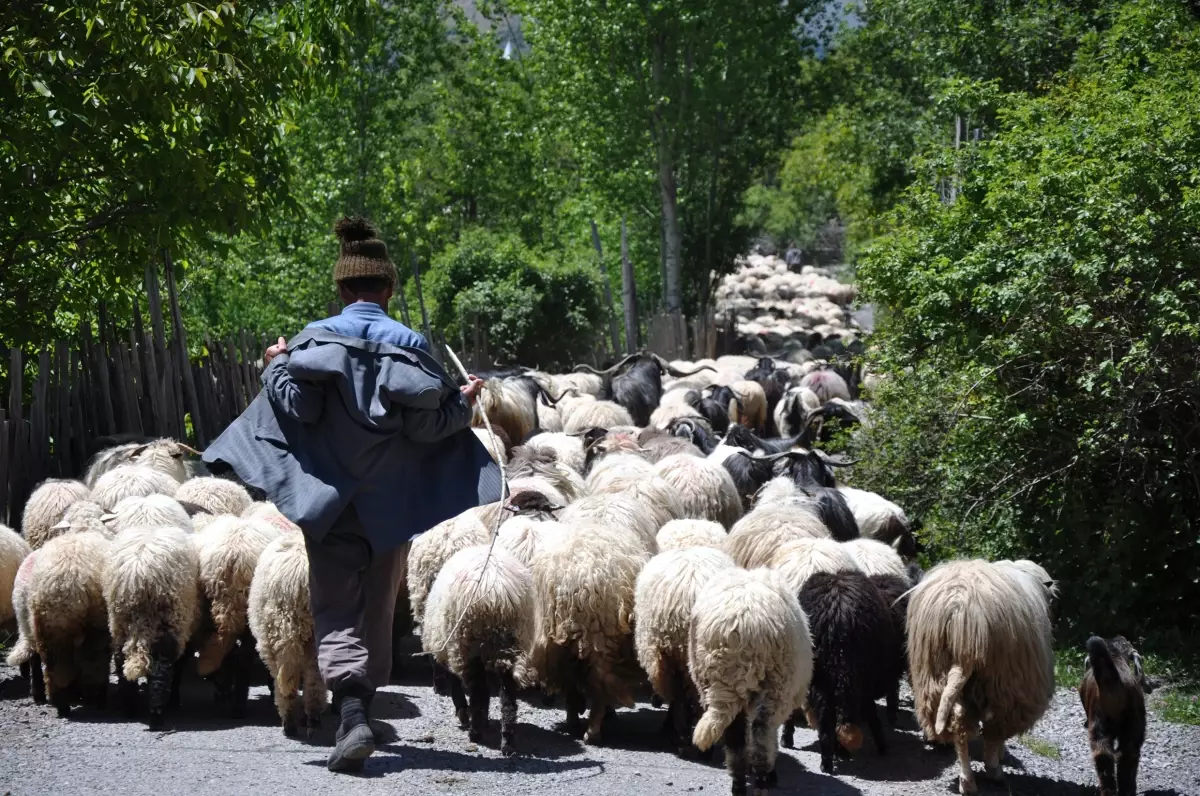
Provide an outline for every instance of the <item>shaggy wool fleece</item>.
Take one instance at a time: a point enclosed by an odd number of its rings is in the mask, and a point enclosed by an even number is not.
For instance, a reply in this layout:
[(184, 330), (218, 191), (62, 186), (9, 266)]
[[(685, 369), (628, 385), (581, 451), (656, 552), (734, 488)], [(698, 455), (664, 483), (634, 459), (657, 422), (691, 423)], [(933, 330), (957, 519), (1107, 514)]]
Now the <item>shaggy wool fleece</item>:
[(38, 549), (57, 534), (53, 529), (62, 519), (67, 510), (76, 502), (88, 499), (90, 495), (89, 488), (79, 481), (55, 479), (48, 479), (40, 484), (30, 496), (23, 511), (21, 524), (23, 535), (33, 549)]
[(214, 515), (228, 514), (239, 516), (250, 507), (253, 501), (246, 489), (239, 484), (223, 478), (204, 477), (190, 479), (182, 484), (175, 495), (177, 500), (197, 506), (206, 513)]
[(667, 483), (676, 489), (680, 497), (684, 517), (709, 520), (720, 523), (727, 530), (742, 517), (742, 502), (732, 477), (724, 467), (697, 456), (684, 454), (675, 454), (665, 458), (655, 465), (656, 473)]
[(802, 538), (829, 538), (829, 531), (817, 516), (803, 507), (777, 504), (756, 508), (747, 514), (733, 526), (723, 548), (742, 568), (767, 567), (781, 546), (789, 541)]
[(808, 580), (817, 573), (835, 573), (846, 570), (857, 571), (858, 567), (854, 558), (841, 544), (830, 539), (820, 538), (802, 538), (787, 542), (779, 548), (771, 562), (771, 568), (777, 570), (793, 592), (798, 594)]
[(657, 545), (660, 552), (698, 547), (709, 547), (718, 549), (722, 547), (727, 536), (726, 530), (719, 523), (706, 520), (692, 519), (670, 521), (660, 529), (656, 538)]
[(111, 512), (121, 500), (130, 497), (142, 497), (154, 494), (174, 496), (180, 487), (179, 482), (169, 475), (147, 467), (132, 465), (118, 467), (107, 472), (99, 478), (92, 492), (92, 499), (106, 511)]
[(887, 544), (867, 538), (859, 538), (841, 543), (843, 547), (856, 561), (859, 569), (868, 575), (891, 575), (902, 578), (907, 579), (907, 574), (905, 565), (899, 554)]
[(13, 592), (15, 579), (23, 561), (33, 552), (31, 545), (17, 533), (5, 526), (0, 525), (0, 624), (6, 623), (14, 619)]

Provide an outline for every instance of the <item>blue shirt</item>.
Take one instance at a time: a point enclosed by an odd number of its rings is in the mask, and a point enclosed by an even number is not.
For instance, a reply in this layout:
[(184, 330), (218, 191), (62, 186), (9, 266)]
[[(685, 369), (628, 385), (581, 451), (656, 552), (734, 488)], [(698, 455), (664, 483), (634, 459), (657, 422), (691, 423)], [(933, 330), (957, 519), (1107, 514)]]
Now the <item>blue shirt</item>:
[(331, 332), (342, 336), (403, 347), (415, 347), (427, 353), (432, 353), (424, 337), (403, 324), (393, 319), (377, 304), (359, 301), (346, 306), (341, 314), (310, 323), (305, 329), (319, 329)]

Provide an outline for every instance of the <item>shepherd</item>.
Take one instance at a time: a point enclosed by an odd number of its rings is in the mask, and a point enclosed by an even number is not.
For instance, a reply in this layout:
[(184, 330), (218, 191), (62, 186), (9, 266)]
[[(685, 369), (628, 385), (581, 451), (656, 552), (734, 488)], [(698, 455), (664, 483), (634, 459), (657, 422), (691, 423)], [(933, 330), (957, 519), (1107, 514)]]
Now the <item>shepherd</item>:
[(397, 283), (396, 269), (373, 226), (361, 218), (342, 218), (335, 227), (341, 250), (332, 275), (345, 309), (338, 315), (313, 322), (289, 342), (282, 337), (264, 353), (263, 389), (244, 413), (204, 452), (203, 459), (213, 473), (226, 473), (263, 492), (304, 534), (309, 564), (310, 595), (319, 667), (341, 719), (327, 768), (340, 772), (360, 771), (376, 747), (368, 715), (375, 690), (387, 684), (391, 670), (393, 613), (405, 573), (407, 542), (414, 536), (470, 508), (501, 499), (501, 474), (486, 449), (470, 430), (472, 409), (483, 382), (473, 375), (460, 388), (435, 361), (424, 337), (388, 316), (387, 307)]

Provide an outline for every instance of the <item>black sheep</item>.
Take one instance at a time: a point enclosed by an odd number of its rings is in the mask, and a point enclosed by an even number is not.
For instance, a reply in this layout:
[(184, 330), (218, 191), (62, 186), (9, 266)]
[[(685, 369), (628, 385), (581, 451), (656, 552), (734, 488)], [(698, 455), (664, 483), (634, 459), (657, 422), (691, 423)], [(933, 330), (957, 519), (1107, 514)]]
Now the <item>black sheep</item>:
[[(662, 394), (662, 376), (664, 372), (676, 377), (690, 376), (703, 370), (716, 370), (707, 364), (689, 372), (674, 368), (658, 355), (643, 352), (629, 355), (609, 368), (599, 371), (587, 365), (580, 365), (573, 369), (577, 372), (588, 372), (603, 376), (603, 384), (598, 399), (615, 401), (629, 411), (635, 425), (642, 427), (649, 425), (651, 413), (659, 406)], [(614, 375), (631, 362), (634, 363), (623, 373)]]
[[(907, 668), (907, 658), (905, 652), (907, 637), (907, 617), (908, 593), (912, 586), (906, 579), (890, 574), (870, 575), (870, 580), (879, 590), (891, 610), (894, 626), (901, 640), (899, 667), (904, 672)], [(890, 725), (895, 727), (898, 721), (899, 705), (899, 679), (894, 689), (886, 695), (886, 714)]]
[(1087, 640), (1088, 665), (1079, 688), (1079, 694), (1086, 714), (1089, 739), (1100, 788), (1100, 796), (1135, 796), (1140, 753), (1145, 738), (1146, 722), (1145, 694), (1151, 691), (1142, 671), (1140, 655), (1123, 636), (1108, 639), (1093, 636)]
[[(730, 425), (728, 410), (729, 400), (738, 400), (728, 387), (717, 387), (707, 399), (698, 391), (693, 390), (688, 392), (685, 397), (685, 401), (707, 421), (715, 433), (722, 434), (726, 432)], [(718, 397), (719, 392), (722, 396), (727, 391), (731, 397), (727, 400)], [(738, 403), (740, 409), (740, 399)]]
[[(867, 722), (880, 755), (886, 754), (886, 742), (874, 701), (895, 691), (901, 676), (902, 645), (894, 623), (892, 612), (878, 588), (860, 571), (843, 571), (835, 574), (818, 573), (809, 578), (799, 593), (799, 601), (808, 619), (814, 646), (814, 671), (808, 694), (808, 706), (815, 720), (819, 739), (822, 772), (833, 773), (833, 756), (858, 749), (862, 742), (861, 722)], [(784, 728), (784, 746), (794, 747), (794, 721), (789, 721)]]
[(769, 357), (762, 357), (754, 368), (746, 372), (745, 376), (747, 380), (758, 382), (763, 389), (767, 400), (766, 433), (773, 435), (779, 433), (775, 426), (774, 417), (775, 408), (790, 384), (791, 378), (789, 371), (777, 368), (774, 360)]

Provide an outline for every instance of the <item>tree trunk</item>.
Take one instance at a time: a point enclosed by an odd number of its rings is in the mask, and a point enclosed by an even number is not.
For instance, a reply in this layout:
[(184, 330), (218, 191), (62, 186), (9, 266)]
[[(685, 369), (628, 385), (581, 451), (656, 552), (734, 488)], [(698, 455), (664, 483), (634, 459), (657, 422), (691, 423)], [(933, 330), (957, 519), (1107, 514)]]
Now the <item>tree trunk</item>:
[[(672, 132), (664, 117), (664, 111), (660, 104), (654, 111), (658, 166), (658, 178), (662, 208), (663, 230), (664, 289), (667, 313), (678, 314), (682, 310), (681, 276), (682, 233), (678, 214), (676, 166)], [(653, 42), (652, 65), (652, 79), (656, 94), (661, 97), (665, 95), (664, 54), (664, 43), (660, 36)]]
[(614, 358), (619, 358), (620, 348), (620, 335), (615, 313), (610, 281), (603, 260), (603, 255), (601, 242), (595, 221), (591, 219), (590, 224), (593, 244), (598, 256), (598, 264), (603, 284), (603, 289), (611, 341), (611, 350)]
[(624, 316), (626, 352), (631, 354), (638, 350), (638, 327), (636, 297), (636, 285), (631, 261), (629, 255), (626, 221), (623, 216), (621, 223), (621, 249), (623, 306)]
[(418, 260), (415, 250), (410, 250), (410, 259), (419, 303), (422, 317), (423, 331), (435, 359), (441, 364), (442, 360), (441, 352), (435, 342), (432, 334), (427, 310), (423, 297)]

